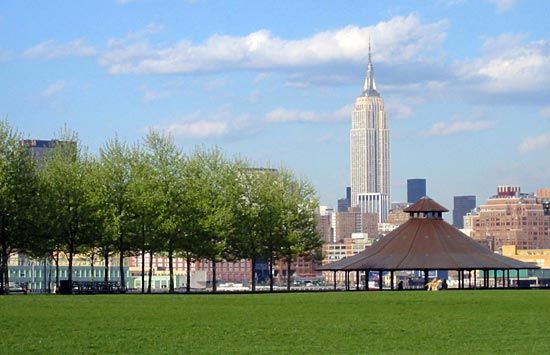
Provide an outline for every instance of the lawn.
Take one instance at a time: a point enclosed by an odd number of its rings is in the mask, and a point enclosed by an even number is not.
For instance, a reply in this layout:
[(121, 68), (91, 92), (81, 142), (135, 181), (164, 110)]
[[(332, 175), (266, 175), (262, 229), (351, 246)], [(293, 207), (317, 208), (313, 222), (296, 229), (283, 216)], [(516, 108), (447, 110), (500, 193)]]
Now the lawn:
[(550, 292), (539, 290), (493, 290), (489, 291), (407, 292), (356, 292), (229, 295), (102, 295), (80, 296), (0, 296), (0, 353), (201, 353), (220, 354), (243, 353), (327, 353), (331, 354), (388, 353), (550, 353)]

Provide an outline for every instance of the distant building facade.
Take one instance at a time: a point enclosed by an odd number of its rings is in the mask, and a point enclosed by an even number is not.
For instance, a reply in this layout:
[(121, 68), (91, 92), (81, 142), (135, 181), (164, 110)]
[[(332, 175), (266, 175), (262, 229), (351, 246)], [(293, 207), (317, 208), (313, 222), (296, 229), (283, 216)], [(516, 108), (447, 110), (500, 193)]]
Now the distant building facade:
[(386, 223), (388, 217), (389, 207), (389, 196), (384, 193), (359, 193), (358, 196), (358, 206), (363, 213), (367, 213), (376, 214), (378, 218), (378, 223)]
[(550, 248), (550, 216), (545, 214), (543, 204), (534, 197), (527, 194), (521, 194), (519, 187), (515, 186), (498, 186), (497, 195), (489, 198), (487, 202), (479, 207), (478, 211), (466, 217), (468, 227), (471, 228), (470, 236), (474, 239), (494, 250), (498, 250), (504, 245), (512, 245), (520, 249), (543, 249)]
[(472, 195), (465, 196), (454, 196), (453, 219), (453, 226), (460, 229), (464, 229), (464, 216), (476, 207), (476, 196)]
[(351, 187), (346, 187), (346, 197), (341, 199), (338, 199), (337, 204), (337, 211), (340, 212), (347, 212), (348, 210), (351, 206)]
[(427, 195), (426, 190), (426, 179), (420, 178), (416, 178), (412, 179), (407, 179), (407, 202), (410, 204), (415, 202), (421, 198)]

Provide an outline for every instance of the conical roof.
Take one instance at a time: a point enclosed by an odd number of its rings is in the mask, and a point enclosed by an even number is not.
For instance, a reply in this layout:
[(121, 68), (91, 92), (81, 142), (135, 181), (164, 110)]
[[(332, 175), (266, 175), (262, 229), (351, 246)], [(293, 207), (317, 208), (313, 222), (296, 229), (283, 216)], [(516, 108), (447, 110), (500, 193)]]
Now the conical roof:
[[(414, 217), (364, 251), (353, 256), (322, 266), (319, 270), (441, 270), (486, 269), (538, 269), (535, 265), (523, 262), (494, 253), (447, 223), (442, 218), (418, 218)], [(418, 208), (418, 212), (446, 211), (446, 209), (431, 199), (424, 199), (410, 207)]]
[(407, 212), (448, 212), (449, 210), (444, 207), (430, 198), (426, 196), (424, 196), (417, 201), (413, 204), (402, 211)]

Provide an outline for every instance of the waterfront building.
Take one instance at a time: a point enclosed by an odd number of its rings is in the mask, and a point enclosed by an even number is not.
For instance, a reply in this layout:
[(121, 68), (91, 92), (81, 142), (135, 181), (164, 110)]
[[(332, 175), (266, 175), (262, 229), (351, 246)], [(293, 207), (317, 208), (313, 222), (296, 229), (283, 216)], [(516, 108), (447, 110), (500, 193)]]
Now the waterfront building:
[(488, 199), (486, 203), (480, 206), (478, 212), (469, 216), (468, 226), (471, 230), (470, 234), (472, 238), (494, 250), (498, 250), (504, 245), (512, 245), (520, 249), (541, 249), (550, 248), (550, 216), (545, 214), (543, 204), (530, 194), (521, 194), (519, 186), (498, 186), (496, 195)]

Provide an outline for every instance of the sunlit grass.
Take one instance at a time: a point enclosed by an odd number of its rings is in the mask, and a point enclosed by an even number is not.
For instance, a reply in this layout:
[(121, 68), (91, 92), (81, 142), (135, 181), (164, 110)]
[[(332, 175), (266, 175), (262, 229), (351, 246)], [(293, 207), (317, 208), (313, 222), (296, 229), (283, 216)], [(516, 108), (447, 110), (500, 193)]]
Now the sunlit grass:
[(144, 353), (207, 353), (216, 354), (239, 353), (364, 353), (368, 352), (465, 353), (550, 353), (550, 292), (535, 290), (485, 291), (411, 292), (363, 292), (226, 295), (104, 295), (82, 296), (16, 296), (0, 297), (0, 353)]

